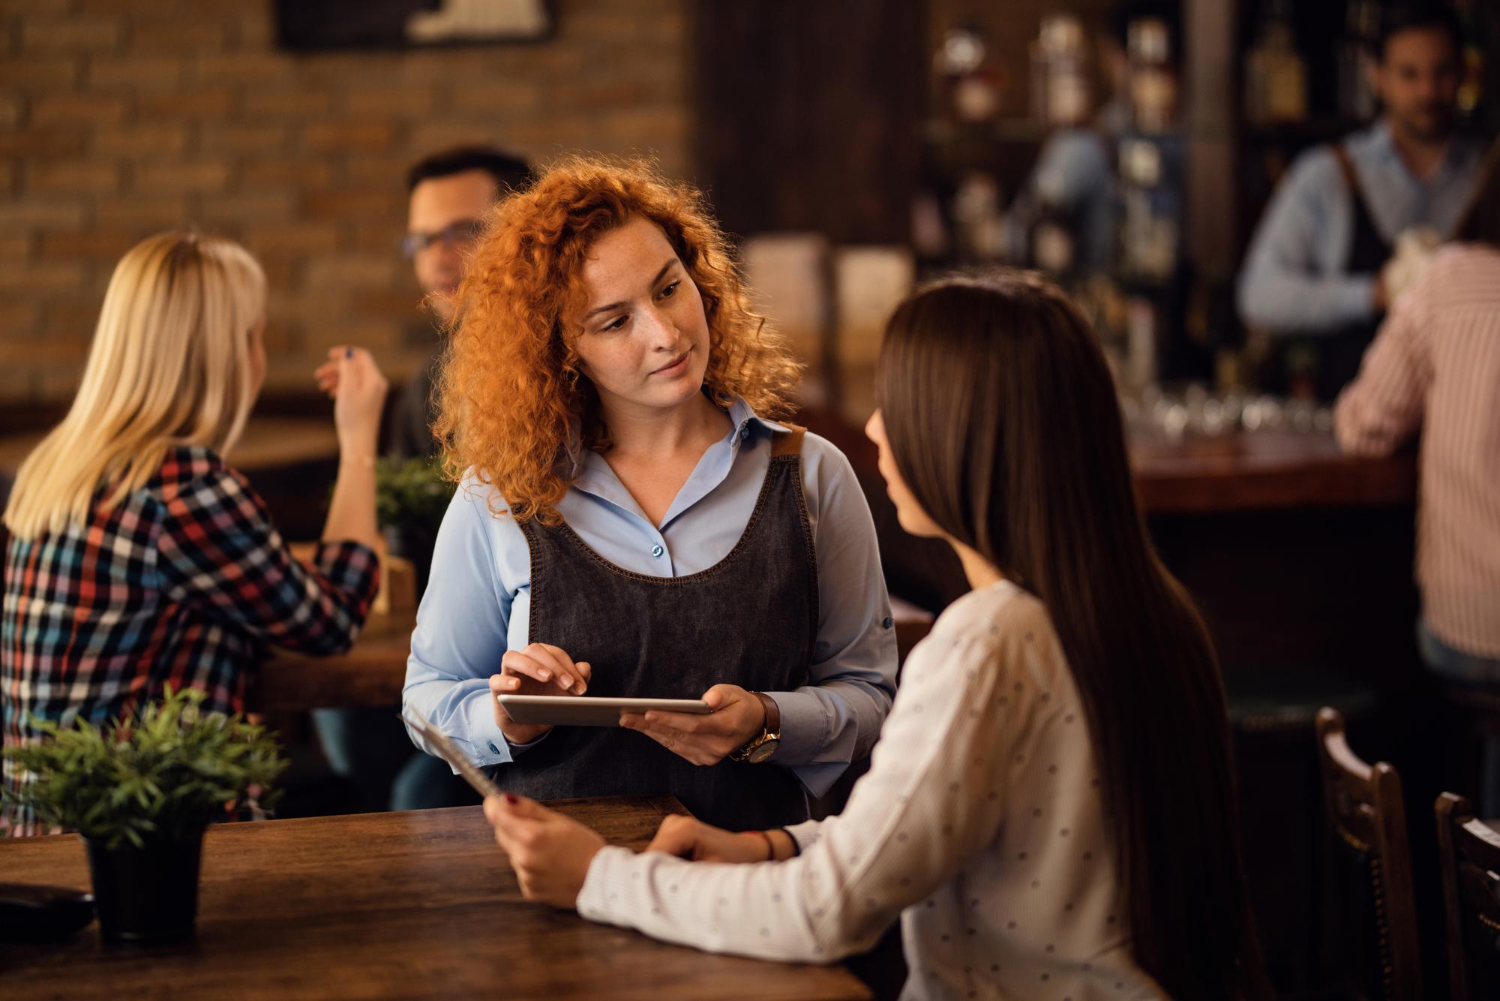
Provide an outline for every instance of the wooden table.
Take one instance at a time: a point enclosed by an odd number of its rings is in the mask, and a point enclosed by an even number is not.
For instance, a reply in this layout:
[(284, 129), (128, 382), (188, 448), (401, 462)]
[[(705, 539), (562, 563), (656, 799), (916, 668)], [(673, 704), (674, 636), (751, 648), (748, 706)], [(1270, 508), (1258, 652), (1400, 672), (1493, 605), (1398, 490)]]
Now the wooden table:
[[(93, 924), (68, 944), (0, 946), (0, 994), (9, 997), (287, 997), (738, 998), (853, 999), (871, 996), (844, 968), (789, 965), (713, 955), (653, 941), (634, 932), (588, 922), (574, 915), (525, 902), (478, 806), (449, 809), (225, 825), (210, 829), (205, 841), (196, 941), (174, 947), (104, 947)], [(86, 888), (90, 884), (82, 844), (72, 835), (0, 842), (0, 878)], [(643, 848), (666, 813), (684, 812), (674, 799), (579, 799), (554, 805), (595, 828), (613, 843)]]

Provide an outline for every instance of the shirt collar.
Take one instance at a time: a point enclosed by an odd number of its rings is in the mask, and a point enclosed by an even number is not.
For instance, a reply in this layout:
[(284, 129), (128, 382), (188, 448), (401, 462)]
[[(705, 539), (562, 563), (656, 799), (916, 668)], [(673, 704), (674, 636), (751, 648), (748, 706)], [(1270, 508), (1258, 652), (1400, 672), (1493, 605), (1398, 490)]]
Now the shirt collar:
[(1386, 164), (1393, 164), (1400, 168), (1402, 175), (1415, 184), (1435, 187), (1447, 182), (1463, 171), (1467, 161), (1472, 158), (1471, 149), (1474, 145), (1467, 134), (1457, 128), (1449, 139), (1442, 158), (1430, 176), (1424, 179), (1413, 176), (1398, 152), (1388, 120), (1382, 115), (1365, 130), (1357, 134), (1351, 144), (1361, 153)]
[[(575, 420), (570, 428), (564, 467), (571, 467), (571, 485), (581, 490), (625, 507), (633, 507), (633, 502), (601, 455), (582, 446), (580, 427)], [(727, 411), (732, 427), (727, 437), (721, 440), (730, 446), (732, 460), (751, 436), (762, 432), (767, 434), (788, 431), (787, 426), (759, 416), (742, 397), (735, 396)]]
[(1371, 123), (1369, 127), (1356, 135), (1350, 145), (1366, 155), (1384, 162), (1400, 160), (1389, 124), (1383, 116)]
[(772, 433), (790, 430), (782, 424), (760, 417), (742, 397), (735, 396), (728, 410), (728, 415), (733, 425), (732, 434), (743, 442), (758, 428)]

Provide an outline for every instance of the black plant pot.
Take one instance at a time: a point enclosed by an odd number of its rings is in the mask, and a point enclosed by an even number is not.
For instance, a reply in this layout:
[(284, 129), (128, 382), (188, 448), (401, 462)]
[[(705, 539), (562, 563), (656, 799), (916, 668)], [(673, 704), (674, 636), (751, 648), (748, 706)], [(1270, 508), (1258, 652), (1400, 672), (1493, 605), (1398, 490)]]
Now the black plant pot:
[(113, 848), (85, 837), (96, 906), (102, 938), (107, 941), (152, 944), (180, 941), (191, 937), (195, 926), (202, 841), (202, 831), (187, 841), (148, 842), (142, 849), (126, 844)]

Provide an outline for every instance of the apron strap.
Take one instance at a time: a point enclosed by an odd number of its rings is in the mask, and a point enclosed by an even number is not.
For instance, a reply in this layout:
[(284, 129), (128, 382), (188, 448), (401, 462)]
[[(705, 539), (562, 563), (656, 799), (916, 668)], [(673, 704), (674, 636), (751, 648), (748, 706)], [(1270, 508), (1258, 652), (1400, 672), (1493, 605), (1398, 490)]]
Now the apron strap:
[(1344, 144), (1340, 142), (1331, 144), (1330, 148), (1343, 176), (1352, 198), (1361, 203), (1365, 202), (1364, 194), (1353, 162)]
[(1333, 143), (1330, 148), (1342, 175), (1351, 198), (1355, 221), (1354, 241), (1351, 247), (1350, 269), (1354, 271), (1378, 271), (1394, 250), (1378, 229), (1352, 159), (1344, 143)]
[(771, 454), (773, 458), (787, 455), (800, 455), (805, 428), (783, 421), (784, 426), (789, 429), (784, 432), (779, 432), (774, 436)]

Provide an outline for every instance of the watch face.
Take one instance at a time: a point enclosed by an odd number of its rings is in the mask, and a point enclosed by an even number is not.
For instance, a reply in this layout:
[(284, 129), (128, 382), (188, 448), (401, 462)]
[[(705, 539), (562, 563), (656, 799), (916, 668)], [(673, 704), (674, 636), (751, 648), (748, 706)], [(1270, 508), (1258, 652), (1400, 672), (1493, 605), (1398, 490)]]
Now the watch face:
[(775, 738), (769, 738), (749, 750), (747, 760), (751, 763), (762, 763), (773, 755), (779, 745), (779, 740)]

